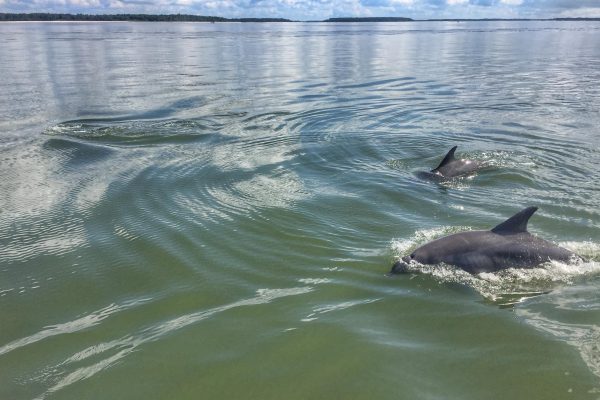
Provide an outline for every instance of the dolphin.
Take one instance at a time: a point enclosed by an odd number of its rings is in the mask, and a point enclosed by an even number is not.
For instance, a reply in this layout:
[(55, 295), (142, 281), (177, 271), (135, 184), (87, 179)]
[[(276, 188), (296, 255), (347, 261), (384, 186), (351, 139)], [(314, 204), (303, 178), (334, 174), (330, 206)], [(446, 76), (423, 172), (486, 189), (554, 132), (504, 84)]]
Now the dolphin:
[(421, 171), (417, 173), (417, 176), (426, 179), (441, 181), (457, 177), (473, 174), (484, 166), (482, 162), (473, 160), (457, 159), (454, 154), (458, 146), (453, 146), (436, 168), (430, 171)]
[(532, 268), (542, 263), (552, 260), (564, 262), (571, 262), (583, 260), (580, 256), (568, 250), (530, 234), (527, 230), (527, 224), (530, 217), (537, 211), (538, 207), (528, 207), (508, 219), (490, 230), (482, 231), (467, 231), (446, 236), (428, 243), (418, 248), (411, 254), (397, 261), (392, 268), (391, 273), (397, 273), (408, 272), (410, 262), (417, 262), (423, 264), (433, 264), (444, 263), (456, 266), (470, 273), (492, 272), (508, 268)]

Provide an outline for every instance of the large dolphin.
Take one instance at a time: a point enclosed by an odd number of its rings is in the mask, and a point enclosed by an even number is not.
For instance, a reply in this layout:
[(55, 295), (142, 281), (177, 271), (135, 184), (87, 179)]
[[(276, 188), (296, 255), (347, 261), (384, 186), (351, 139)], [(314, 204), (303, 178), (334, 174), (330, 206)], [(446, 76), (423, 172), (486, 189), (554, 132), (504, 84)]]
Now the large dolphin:
[(441, 181), (457, 177), (473, 174), (484, 166), (481, 162), (473, 160), (457, 159), (454, 154), (458, 146), (453, 146), (436, 168), (428, 172), (426, 171), (421, 171), (417, 173), (417, 176), (426, 179)]
[(538, 207), (528, 207), (492, 229), (485, 231), (467, 231), (443, 237), (428, 243), (418, 248), (409, 256), (404, 257), (393, 265), (391, 272), (396, 273), (408, 272), (410, 262), (417, 262), (423, 264), (433, 264), (444, 263), (453, 265), (471, 273), (492, 272), (508, 268), (532, 268), (542, 263), (552, 260), (567, 262), (581, 260), (581, 257), (570, 251), (545, 240), (532, 235), (527, 230), (527, 224), (529, 219)]

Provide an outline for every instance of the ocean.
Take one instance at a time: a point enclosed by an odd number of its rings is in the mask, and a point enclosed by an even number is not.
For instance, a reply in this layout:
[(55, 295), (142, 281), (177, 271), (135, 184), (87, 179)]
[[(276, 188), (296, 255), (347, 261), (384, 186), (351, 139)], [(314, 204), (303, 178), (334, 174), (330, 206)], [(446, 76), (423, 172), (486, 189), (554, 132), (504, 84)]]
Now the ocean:
[[(324, 23), (0, 23), (0, 399), (528, 399), (600, 399), (600, 22), (492, 21), (484, 22)], [(409, 274), (388, 276), (393, 261), (432, 239), (462, 230), (489, 229), (527, 206), (540, 207), (528, 225), (532, 233), (581, 254), (587, 261), (573, 265), (551, 262), (537, 268), (472, 275), (448, 265), (423, 266)], [(455, 144), (459, 156), (484, 162), (487, 167), (475, 175), (440, 183), (421, 180), (417, 172), (434, 168)]]

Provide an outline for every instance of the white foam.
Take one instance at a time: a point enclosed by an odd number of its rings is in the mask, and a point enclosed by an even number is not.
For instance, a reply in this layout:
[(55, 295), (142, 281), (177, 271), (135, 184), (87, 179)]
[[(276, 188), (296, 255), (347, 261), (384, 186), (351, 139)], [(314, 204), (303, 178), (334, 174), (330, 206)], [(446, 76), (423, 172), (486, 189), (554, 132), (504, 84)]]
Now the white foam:
[(362, 299), (364, 300), (349, 301), (341, 302), (327, 305), (319, 307), (313, 309), (311, 313), (301, 320), (303, 322), (310, 322), (318, 319), (319, 315), (342, 310), (359, 305), (368, 304), (379, 300), (381, 299)]
[(310, 285), (315, 285), (329, 283), (331, 282), (331, 280), (327, 278), (300, 278), (302, 279), (298, 279), (298, 282)]
[(34, 334), (14, 341), (0, 347), (0, 355), (7, 353), (25, 346), (27, 346), (53, 336), (72, 333), (93, 327), (112, 315), (139, 305), (148, 302), (150, 298), (145, 298), (127, 302), (119, 305), (113, 303), (104, 308), (91, 313), (83, 317), (70, 321), (47, 327), (44, 329)]

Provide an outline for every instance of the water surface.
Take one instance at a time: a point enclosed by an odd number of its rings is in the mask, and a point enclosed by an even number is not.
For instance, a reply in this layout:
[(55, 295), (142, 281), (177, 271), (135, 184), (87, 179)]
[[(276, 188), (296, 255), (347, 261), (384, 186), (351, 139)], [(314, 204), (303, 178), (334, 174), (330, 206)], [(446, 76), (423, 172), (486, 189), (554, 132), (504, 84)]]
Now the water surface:
[[(342, 23), (338, 24), (68, 23), (0, 23), (0, 386), (0, 398), (21, 399), (307, 398), (396, 399), (600, 399), (600, 179), (600, 23), (596, 22)], [(581, 254), (589, 261), (576, 265), (553, 263), (531, 270), (472, 276), (447, 266), (423, 267), (419, 274), (386, 277), (394, 259), (430, 239), (461, 230), (490, 228), (526, 206), (541, 207), (530, 221), (530, 231)], [(442, 184), (418, 180), (415, 171), (433, 168), (454, 144), (459, 154), (486, 162), (490, 167), (473, 177)]]

